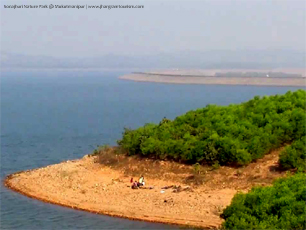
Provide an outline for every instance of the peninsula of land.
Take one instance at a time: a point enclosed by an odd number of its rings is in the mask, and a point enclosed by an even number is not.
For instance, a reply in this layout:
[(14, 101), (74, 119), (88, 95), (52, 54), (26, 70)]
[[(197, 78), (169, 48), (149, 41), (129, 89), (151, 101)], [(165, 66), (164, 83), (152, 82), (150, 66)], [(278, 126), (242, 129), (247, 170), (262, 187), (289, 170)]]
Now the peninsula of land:
[[(239, 191), (246, 192), (256, 185), (265, 186), (270, 185), (276, 178), (286, 176), (285, 172), (278, 170), (278, 156), (282, 148), (274, 151), (253, 163), (239, 169), (223, 166), (217, 169), (210, 166), (204, 166), (195, 172), (192, 166), (173, 162), (139, 158), (135, 156), (128, 157), (114, 153), (114, 148), (109, 148), (101, 153), (94, 155), (88, 155), (78, 160), (67, 161), (41, 168), (15, 173), (6, 177), (4, 182), (7, 187), (24, 195), (46, 202), (85, 211), (130, 219), (205, 228), (219, 228), (223, 220), (220, 217), (220, 213), (231, 201), (234, 195)], [(137, 180), (140, 175), (144, 175), (146, 186), (140, 189), (131, 189), (131, 177)]]
[(187, 70), (172, 69), (172, 70), (155, 71), (145, 72), (135, 72), (119, 77), (120, 79), (144, 82), (169, 83), (176, 84), (197, 84), (220, 85), (243, 85), (266, 86), (299, 86), (306, 87), (306, 69), (276, 69), (272, 70), (240, 69), (225, 69)]

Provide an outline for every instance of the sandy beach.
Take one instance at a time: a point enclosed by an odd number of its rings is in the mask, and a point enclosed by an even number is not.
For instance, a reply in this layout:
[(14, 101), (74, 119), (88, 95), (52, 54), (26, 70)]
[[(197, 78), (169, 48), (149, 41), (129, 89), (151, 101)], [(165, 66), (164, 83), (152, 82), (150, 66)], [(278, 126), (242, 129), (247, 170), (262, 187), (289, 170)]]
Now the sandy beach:
[[(237, 169), (223, 166), (218, 169), (213, 170), (209, 167), (202, 167), (200, 175), (194, 175), (192, 166), (184, 165), (173, 162), (139, 159), (134, 157), (116, 156), (112, 159), (94, 156), (86, 156), (78, 160), (67, 161), (41, 168), (20, 172), (7, 176), (4, 182), (6, 186), (26, 196), (46, 202), (84, 211), (137, 220), (206, 228), (218, 228), (223, 221), (219, 216), (224, 208), (230, 204), (232, 198), (238, 191), (245, 192), (255, 185), (263, 186), (270, 185), (276, 177), (285, 176), (285, 172), (278, 171), (278, 159), (279, 149), (267, 155), (262, 159), (243, 168)], [(146, 189), (131, 189), (130, 179), (141, 173), (145, 175)], [(166, 190), (162, 187), (176, 185)], [(137, 161), (141, 167), (134, 166)], [(152, 185), (153, 189), (147, 189)]]
[[(169, 83), (172, 84), (196, 84), (219, 85), (243, 85), (266, 86), (306, 86), (305, 69), (290, 69), (286, 70), (278, 69), (273, 71), (269, 70), (247, 70), (243, 69), (231, 70), (219, 70), (213, 69), (211, 70), (175, 70), (153, 71), (142, 73), (133, 73), (121, 76), (119, 79), (136, 81), (143, 82)], [(240, 72), (263, 72), (267, 71), (274, 72), (282, 71), (285, 73), (295, 74), (299, 74), (304, 77), (294, 77), (290, 78), (280, 77), (275, 78), (269, 77), (233, 77), (213, 76), (217, 73), (236, 72)]]

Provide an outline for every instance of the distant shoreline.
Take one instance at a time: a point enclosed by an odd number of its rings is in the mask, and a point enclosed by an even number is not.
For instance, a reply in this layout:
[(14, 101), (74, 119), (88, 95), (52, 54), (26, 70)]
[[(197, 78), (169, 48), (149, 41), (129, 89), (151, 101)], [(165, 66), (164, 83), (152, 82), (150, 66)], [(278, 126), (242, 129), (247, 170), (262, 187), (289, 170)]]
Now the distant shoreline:
[(210, 75), (205, 76), (197, 74), (191, 75), (190, 73), (189, 75), (166, 73), (151, 73), (134, 73), (125, 75), (118, 78), (124, 80), (129, 80), (141, 82), (169, 83), (172, 84), (189, 84), (224, 85), (242, 85), (265, 86), (299, 86), (306, 87), (306, 77), (295, 77), (297, 78), (289, 77), (265, 77), (267, 78), (261, 77), (218, 77)]

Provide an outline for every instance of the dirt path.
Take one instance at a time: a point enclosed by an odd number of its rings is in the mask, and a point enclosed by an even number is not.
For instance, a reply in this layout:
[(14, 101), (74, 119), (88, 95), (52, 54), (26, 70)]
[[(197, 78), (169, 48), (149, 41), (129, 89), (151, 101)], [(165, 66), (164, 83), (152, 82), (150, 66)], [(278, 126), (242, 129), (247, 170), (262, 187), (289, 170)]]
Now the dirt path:
[[(133, 171), (130, 166), (140, 159), (132, 158), (127, 159), (123, 165), (115, 162), (124, 162), (124, 160), (101, 163), (97, 156), (90, 157), (86, 156), (79, 160), (69, 161), (37, 169), (12, 174), (6, 178), (5, 185), (14, 190), (27, 196), (51, 203), (82, 210), (114, 216), (147, 221), (191, 226), (207, 228), (218, 228), (223, 221), (219, 216), (223, 209), (230, 204), (232, 198), (239, 191), (246, 191), (255, 185), (269, 185), (275, 179), (286, 174), (277, 170), (278, 151), (273, 152), (257, 162), (244, 168), (236, 169), (228, 167), (221, 167), (215, 171), (208, 168), (201, 168), (201, 175), (192, 175), (192, 166), (185, 166), (172, 162), (161, 162), (159, 167), (152, 167), (156, 162), (152, 160), (141, 160), (147, 186), (153, 186), (153, 189), (145, 189), (131, 190), (130, 185), (131, 175), (137, 175), (139, 171)], [(180, 185), (185, 191), (177, 192), (173, 189), (161, 189), (168, 185)]]

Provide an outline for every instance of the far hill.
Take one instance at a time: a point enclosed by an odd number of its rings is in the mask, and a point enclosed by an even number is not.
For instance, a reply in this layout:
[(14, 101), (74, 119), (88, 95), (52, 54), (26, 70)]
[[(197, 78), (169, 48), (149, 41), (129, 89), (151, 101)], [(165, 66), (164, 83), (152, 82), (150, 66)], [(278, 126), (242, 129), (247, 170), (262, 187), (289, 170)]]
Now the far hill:
[(199, 68), (210, 69), (214, 68), (219, 69), (229, 69), (233, 68), (246, 69), (285, 68), (305, 68), (306, 55), (304, 51), (277, 49), (273, 49), (251, 50), (244, 49), (240, 50), (218, 50), (196, 51), (187, 51), (168, 53), (161, 53), (153, 55), (121, 55), (109, 54), (93, 57), (83, 57), (81, 53), (79, 57), (53, 57), (41, 55), (31, 55), (6, 52), (1, 52), (1, 67), (4, 69), (25, 69), (34, 68), (38, 69), (47, 68), (60, 69), (58, 68), (68, 69), (74, 68), (83, 69), (96, 68), (119, 69), (127, 68), (142, 69), (171, 68)]

